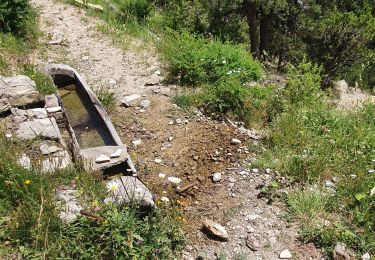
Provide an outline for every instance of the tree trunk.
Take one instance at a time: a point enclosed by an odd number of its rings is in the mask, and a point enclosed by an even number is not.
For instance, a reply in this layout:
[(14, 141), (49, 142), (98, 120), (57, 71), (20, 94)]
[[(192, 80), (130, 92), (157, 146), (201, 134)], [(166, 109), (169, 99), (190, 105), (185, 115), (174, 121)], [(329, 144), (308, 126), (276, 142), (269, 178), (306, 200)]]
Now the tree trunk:
[(251, 53), (256, 57), (258, 57), (258, 45), (257, 24), (257, 15), (256, 17), (257, 12), (256, 5), (253, 1), (249, 0), (245, 0), (245, 8), (247, 19), (247, 21), (249, 28), (250, 45)]
[(271, 16), (270, 14), (265, 14), (261, 16), (260, 21), (260, 42), (259, 51), (261, 58), (264, 54), (264, 51), (268, 52), (269, 36), (269, 27)]

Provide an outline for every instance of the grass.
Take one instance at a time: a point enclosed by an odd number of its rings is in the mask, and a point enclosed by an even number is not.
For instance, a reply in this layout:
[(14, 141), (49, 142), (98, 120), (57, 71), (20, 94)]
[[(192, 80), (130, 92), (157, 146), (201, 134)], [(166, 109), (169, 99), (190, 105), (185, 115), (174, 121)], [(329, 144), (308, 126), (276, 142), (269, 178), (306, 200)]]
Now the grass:
[[(136, 207), (116, 207), (112, 205), (106, 205), (103, 201), (108, 194), (101, 180), (101, 176), (85, 172), (79, 169), (63, 170), (50, 175), (41, 174), (38, 169), (27, 170), (20, 167), (16, 162), (19, 153), (28, 150), (30, 143), (7, 140), (1, 132), (0, 139), (0, 222), (1, 229), (0, 236), (0, 257), (5, 257), (15, 254), (19, 254), (24, 258), (76, 259), (78, 257), (84, 259), (119, 258), (128, 259), (166, 259), (174, 254), (175, 250), (179, 249), (183, 243), (184, 239), (181, 229), (182, 224), (180, 211), (178, 207), (159, 204), (158, 208), (148, 216), (139, 216), (138, 212)], [(72, 223), (68, 224), (61, 221), (58, 217), (59, 207), (55, 197), (55, 189), (61, 185), (70, 185), (73, 183), (77, 186), (79, 199), (87, 211), (91, 212), (96, 208), (101, 208), (97, 213), (103, 221), (82, 216)]]
[(101, 86), (94, 89), (95, 96), (96, 95), (97, 96), (99, 100), (109, 113), (115, 107), (117, 98), (120, 94), (115, 91), (114, 89), (106, 87), (107, 86)]
[(34, 67), (30, 65), (26, 65), (22, 74), (29, 76), (36, 84), (37, 90), (41, 93), (45, 95), (55, 94), (57, 90), (51, 78), (43, 73), (39, 71)]

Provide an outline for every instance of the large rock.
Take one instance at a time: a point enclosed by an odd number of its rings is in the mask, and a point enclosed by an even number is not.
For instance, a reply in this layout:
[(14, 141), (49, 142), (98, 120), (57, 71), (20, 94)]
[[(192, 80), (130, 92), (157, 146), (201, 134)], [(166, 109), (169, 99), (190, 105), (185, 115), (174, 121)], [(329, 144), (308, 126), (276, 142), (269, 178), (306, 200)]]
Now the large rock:
[(123, 104), (127, 107), (129, 107), (135, 105), (141, 97), (139, 94), (134, 94), (126, 96), (122, 99), (121, 103)]
[(152, 193), (149, 190), (138, 178), (131, 176), (122, 176), (116, 179), (110, 180), (105, 182), (107, 189), (108, 187), (108, 192), (110, 196), (105, 199), (105, 203), (113, 203), (117, 205), (128, 204), (132, 204), (139, 205), (141, 208), (149, 210), (155, 206)]
[[(80, 155), (83, 163), (84, 169), (88, 171), (92, 170), (96, 171), (97, 170), (103, 170), (120, 164), (125, 162), (129, 159), (129, 155), (125, 146), (101, 146), (99, 147), (89, 148), (81, 150)], [(120, 154), (119, 151), (121, 148), (122, 152)]]
[(20, 123), (19, 128), (17, 131), (17, 137), (28, 140), (40, 137), (46, 139), (57, 140), (61, 140), (61, 134), (59, 129), (54, 118), (46, 118), (42, 119), (37, 119)]
[(355, 259), (354, 254), (350, 249), (347, 249), (345, 244), (341, 243), (337, 243), (335, 246), (333, 253), (333, 259), (336, 260), (350, 260)]
[(208, 219), (203, 222), (203, 228), (207, 231), (210, 236), (216, 239), (223, 241), (227, 241), (229, 240), (229, 236), (225, 228), (221, 225), (211, 220), (208, 220)]
[(60, 202), (61, 208), (59, 214), (60, 219), (61, 219), (65, 222), (71, 222), (77, 219), (77, 218), (80, 214), (80, 212), (83, 208), (82, 207), (79, 203), (77, 196), (78, 190), (74, 187), (65, 186), (61, 186), (57, 188), (56, 193), (57, 201)]
[(34, 81), (32, 81), (28, 76), (18, 75), (20, 76), (8, 77), (0, 77), (0, 97), (7, 99), (10, 105), (18, 107), (19, 106), (26, 106), (38, 103), (44, 100), (44, 97), (36, 90), (36, 86)]
[(11, 106), (7, 98), (0, 98), (0, 114), (3, 113), (4, 113), (10, 110), (11, 108)]
[(51, 108), (60, 106), (58, 100), (57, 96), (54, 94), (50, 94), (52, 95), (46, 95), (45, 98), (45, 108)]
[(46, 173), (53, 172), (56, 170), (61, 169), (65, 169), (72, 165), (72, 162), (69, 153), (66, 151), (61, 151), (55, 153), (50, 157), (42, 161), (42, 172)]

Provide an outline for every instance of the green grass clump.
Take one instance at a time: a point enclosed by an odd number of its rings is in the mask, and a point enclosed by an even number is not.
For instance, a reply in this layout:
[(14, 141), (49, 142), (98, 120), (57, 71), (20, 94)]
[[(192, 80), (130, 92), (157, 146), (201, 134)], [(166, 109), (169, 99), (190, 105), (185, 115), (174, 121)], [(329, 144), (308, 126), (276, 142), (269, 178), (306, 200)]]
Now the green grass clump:
[(215, 40), (210, 40), (184, 32), (180, 33), (176, 32), (170, 32), (164, 39), (160, 48), (163, 56), (169, 65), (170, 72), (173, 77), (179, 77), (179, 80), (182, 85), (195, 86), (202, 84), (213, 84), (224, 78), (233, 77), (237, 79), (242, 83), (259, 80), (262, 74), (262, 67), (259, 62), (255, 61), (249, 53), (244, 48), (229, 43), (225, 43)]
[[(21, 167), (16, 163), (19, 154), (30, 149), (31, 142), (27, 143), (6, 139), (1, 131), (0, 138), (0, 259), (8, 258), (15, 254), (19, 255), (24, 259), (38, 259), (42, 258), (61, 259), (167, 259), (175, 253), (185, 241), (181, 231), (182, 221), (181, 213), (178, 207), (159, 204), (157, 209), (147, 216), (139, 216), (136, 206), (126, 207), (117, 207), (113, 205), (106, 205), (103, 200), (109, 195), (102, 181), (102, 176), (98, 174), (88, 173), (78, 169), (61, 170), (51, 174), (42, 174), (37, 168), (28, 170)], [(57, 187), (64, 185), (71, 185), (75, 183), (78, 191), (79, 200), (88, 212), (95, 212), (97, 219), (81, 216), (75, 221), (69, 224), (61, 221), (58, 216), (60, 207), (56, 201), (55, 194)]]
[(24, 69), (23, 74), (28, 76), (33, 80), (35, 81), (37, 89), (39, 92), (45, 95), (56, 93), (57, 90), (55, 85), (50, 77), (39, 71), (31, 65), (27, 65)]
[(375, 176), (372, 172), (375, 167), (374, 155), (375, 139), (375, 105), (367, 104), (362, 108), (345, 113), (327, 104), (325, 95), (319, 85), (319, 69), (309, 63), (304, 63), (296, 68), (289, 70), (287, 87), (278, 96), (279, 109), (275, 114), (271, 125), (267, 142), (268, 148), (262, 155), (260, 161), (266, 167), (272, 167), (288, 178), (291, 183), (308, 184), (312, 182), (325, 187), (325, 180), (337, 180), (334, 189), (329, 196), (321, 198), (315, 193), (305, 191), (289, 197), (289, 204), (295, 214), (306, 214), (309, 219), (319, 218), (320, 212), (324, 212), (331, 218), (335, 219), (330, 226), (320, 226), (312, 221), (304, 221), (303, 232), (304, 238), (309, 241), (314, 241), (324, 247), (331, 248), (338, 242), (343, 242), (360, 252), (369, 251), (375, 253), (375, 238), (373, 234), (375, 227), (375, 200), (370, 191), (375, 187)]
[(101, 86), (96, 88), (95, 87), (94, 92), (95, 94), (99, 100), (106, 109), (107, 111), (111, 111), (115, 106), (116, 105), (116, 101), (118, 94), (115, 90), (112, 89), (105, 86)]

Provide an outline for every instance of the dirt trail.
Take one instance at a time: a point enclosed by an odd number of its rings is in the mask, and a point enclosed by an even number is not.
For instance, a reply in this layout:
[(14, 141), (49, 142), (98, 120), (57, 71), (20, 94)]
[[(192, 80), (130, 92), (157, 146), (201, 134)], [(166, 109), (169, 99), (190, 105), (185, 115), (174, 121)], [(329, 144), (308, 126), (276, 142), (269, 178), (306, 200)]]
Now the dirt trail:
[[(296, 228), (285, 220), (283, 206), (276, 203), (269, 205), (265, 199), (259, 199), (259, 187), (271, 182), (274, 178), (272, 171), (264, 169), (251, 169), (251, 162), (257, 157), (256, 153), (261, 147), (258, 141), (240, 133), (237, 127), (205, 117), (200, 113), (187, 113), (178, 108), (172, 101), (173, 87), (155, 84), (155, 72), (159, 65), (155, 55), (146, 50), (137, 52), (124, 50), (113, 44), (109, 37), (98, 32), (95, 25), (101, 21), (87, 15), (79, 8), (48, 0), (32, 0), (41, 14), (41, 27), (45, 34), (44, 42), (63, 39), (59, 45), (49, 45), (46, 54), (35, 58), (35, 62), (41, 66), (48, 62), (65, 62), (76, 68), (92, 87), (99, 86), (111, 87), (125, 94), (139, 93), (152, 102), (149, 108), (143, 109), (136, 107), (127, 108), (119, 106), (110, 112), (111, 118), (124, 143), (129, 144), (129, 151), (142, 179), (155, 194), (158, 199), (162, 196), (173, 198), (179, 198), (187, 220), (185, 224), (188, 238), (188, 244), (180, 259), (196, 259), (198, 255), (206, 255), (207, 260), (227, 256), (219, 259), (278, 259), (281, 251), (288, 249), (293, 255), (293, 259), (320, 259), (321, 253), (312, 246), (299, 244)], [(200, 229), (205, 217), (223, 225), (229, 233), (229, 242), (218, 242), (208, 238)], [(185, 192), (179, 195), (176, 186), (167, 181), (167, 177), (177, 177), (181, 179), (180, 187), (192, 186)], [(216, 172), (222, 172), (222, 180), (214, 184), (211, 176)], [(237, 145), (231, 144), (232, 138), (238, 138), (243, 142)], [(166, 174), (166, 178), (159, 178), (160, 173)], [(136, 139), (141, 142), (132, 144)]]
[[(45, 35), (43, 43), (48, 45), (47, 51), (40, 57), (36, 57), (36, 63), (42, 66), (49, 62), (56, 62), (67, 63), (71, 65), (81, 73), (91, 87), (109, 87), (114, 88), (122, 94), (146, 93), (156, 88), (151, 86), (145, 86), (148, 82), (153, 81), (154, 72), (158, 70), (159, 63), (153, 54), (153, 50), (148, 49), (140, 52), (135, 52), (130, 50), (125, 51), (119, 47), (114, 45), (110, 37), (102, 34), (97, 31), (97, 25), (101, 22), (97, 19), (86, 15), (84, 10), (57, 1), (45, 0), (31, 0), (40, 13), (41, 23), (41, 29)], [(54, 42), (58, 44), (47, 44)]]

